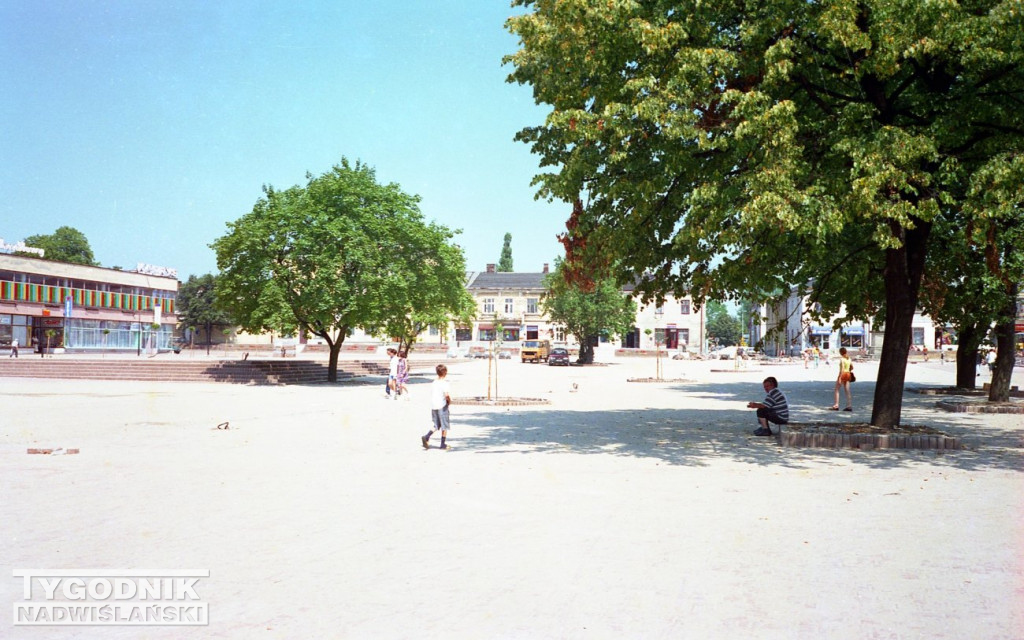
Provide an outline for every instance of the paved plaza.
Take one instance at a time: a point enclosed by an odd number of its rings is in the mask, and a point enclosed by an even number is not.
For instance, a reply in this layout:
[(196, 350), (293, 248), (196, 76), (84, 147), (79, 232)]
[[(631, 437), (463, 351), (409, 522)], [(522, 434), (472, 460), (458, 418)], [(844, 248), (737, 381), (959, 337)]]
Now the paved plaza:
[[(0, 602), (0, 638), (767, 638), (1020, 639), (1024, 629), (1024, 416), (947, 413), (936, 408), (937, 397), (906, 392), (902, 419), (963, 437), (969, 449), (955, 452), (799, 449), (750, 435), (757, 424), (747, 401), (764, 399), (760, 380), (774, 374), (789, 398), (794, 421), (868, 420), (877, 364), (857, 364), (853, 414), (828, 412), (837, 366), (805, 369), (800, 362), (730, 371), (731, 362), (667, 361), (663, 383), (626, 382), (656, 373), (653, 359), (613, 359), (582, 369), (498, 361), (498, 395), (547, 399), (549, 404), (530, 406), (452, 406), (451, 450), (422, 450), (419, 438), (429, 427), (429, 376), (414, 376), (410, 400), (386, 401), (380, 377), (332, 385), (289, 386), (0, 379)], [(195, 589), (208, 606), (208, 626), (13, 626), (12, 605), (24, 602), (22, 570), (205, 570)], [(451, 364), (454, 396), (487, 395), (488, 361)], [(932, 361), (908, 366), (907, 387), (952, 385), (955, 368)], [(76, 455), (28, 455), (27, 448), (78, 448)], [(1024, 371), (1017, 368), (1013, 383), (1024, 386)]]

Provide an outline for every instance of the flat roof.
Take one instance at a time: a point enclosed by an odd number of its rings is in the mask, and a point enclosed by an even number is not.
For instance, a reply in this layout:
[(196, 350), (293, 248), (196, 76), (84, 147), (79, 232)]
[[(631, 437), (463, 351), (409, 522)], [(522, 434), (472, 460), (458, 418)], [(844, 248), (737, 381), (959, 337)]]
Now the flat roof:
[(176, 291), (179, 286), (176, 278), (146, 274), (135, 272), (99, 267), (5, 254), (0, 254), (0, 269), (54, 277), (85, 280), (97, 282), (158, 289)]

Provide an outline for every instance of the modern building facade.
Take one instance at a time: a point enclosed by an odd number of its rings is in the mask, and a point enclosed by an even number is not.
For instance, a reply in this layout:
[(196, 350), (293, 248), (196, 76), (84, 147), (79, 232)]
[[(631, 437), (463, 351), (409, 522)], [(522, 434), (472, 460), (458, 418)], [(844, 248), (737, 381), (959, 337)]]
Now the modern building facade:
[(60, 349), (70, 352), (149, 352), (171, 348), (177, 318), (174, 306), (179, 283), (173, 270), (141, 264), (133, 272), (59, 262), (39, 258), (0, 254), (0, 348), (8, 348), (17, 339), (20, 349), (37, 351)]

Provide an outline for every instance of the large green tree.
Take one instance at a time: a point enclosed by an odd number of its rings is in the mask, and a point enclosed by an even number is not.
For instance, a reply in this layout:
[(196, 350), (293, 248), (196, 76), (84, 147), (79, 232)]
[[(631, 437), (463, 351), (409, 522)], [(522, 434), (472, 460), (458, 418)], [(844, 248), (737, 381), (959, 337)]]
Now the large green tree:
[(82, 232), (70, 226), (63, 226), (56, 229), (54, 233), (29, 236), (23, 240), (25, 245), (45, 250), (44, 258), (51, 260), (91, 266), (99, 266), (95, 259), (88, 240)]
[[(307, 176), (308, 184), (279, 191), (268, 186), (250, 213), (230, 224), (228, 233), (213, 243), (221, 275), (218, 281), (218, 298), (246, 331), (303, 329), (326, 340), (330, 350), (328, 380), (336, 381), (338, 356), (345, 338), (354, 328), (379, 329), (405, 322), (416, 314), (459, 313), (462, 299), (454, 289), (464, 289), (461, 250), (448, 244), (454, 233), (441, 225), (425, 222), (418, 208), (419, 197), (404, 193), (397, 184), (378, 184), (374, 170), (360, 162), (343, 161), (319, 177)], [(435, 305), (431, 308), (417, 308), (418, 304)]]
[[(691, 293), (696, 301), (741, 297), (766, 300), (793, 285), (810, 294), (826, 315), (845, 305), (848, 317), (875, 317), (886, 329), (871, 419), (877, 427), (899, 424), (907, 353), (935, 217), (946, 208), (970, 209), (982, 196), (971, 188), (984, 173), (1001, 174), (1024, 149), (1024, 17), (1017, 1), (921, 2), (914, 0), (755, 0), (728, 2), (680, 1), (518, 0), (530, 12), (509, 19), (508, 28), (520, 38), (521, 49), (505, 59), (515, 67), (509, 80), (532, 86), (536, 101), (551, 106), (546, 122), (519, 133), (549, 169), (537, 177), (542, 197), (580, 203), (581, 216), (571, 234), (586, 238), (587, 252), (606, 255), (621, 281), (636, 280), (644, 297)], [(942, 242), (966, 242), (964, 233)]]
[(202, 329), (206, 337), (207, 353), (209, 353), (212, 341), (214, 327), (223, 327), (233, 324), (230, 315), (221, 308), (216, 298), (216, 283), (217, 277), (212, 274), (205, 274), (200, 276), (190, 275), (187, 281), (179, 287), (176, 298), (176, 311), (179, 323), (190, 329)]
[(578, 362), (582, 364), (591, 364), (594, 360), (594, 342), (601, 337), (611, 338), (631, 331), (636, 315), (637, 303), (629, 296), (610, 278), (597, 279), (585, 286), (567, 276), (565, 262), (557, 259), (555, 268), (545, 279), (546, 293), (541, 302), (543, 311), (551, 321), (563, 325), (568, 333), (575, 336), (580, 346)]

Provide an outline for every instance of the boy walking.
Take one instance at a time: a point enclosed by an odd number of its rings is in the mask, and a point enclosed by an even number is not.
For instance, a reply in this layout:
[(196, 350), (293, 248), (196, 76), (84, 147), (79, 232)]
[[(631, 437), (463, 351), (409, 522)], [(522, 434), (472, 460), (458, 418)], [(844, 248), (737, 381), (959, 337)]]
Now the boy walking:
[(420, 438), (424, 449), (430, 449), (429, 440), (435, 431), (441, 431), (441, 440), (440, 449), (447, 449), (446, 438), (450, 427), (449, 406), (451, 402), (450, 393), (450, 385), (447, 379), (447, 367), (443, 364), (438, 364), (436, 368), (437, 378), (431, 385), (431, 407), (432, 429)]

